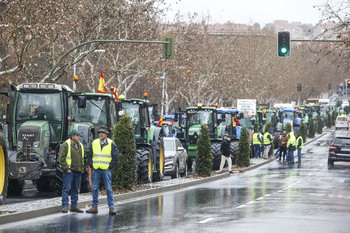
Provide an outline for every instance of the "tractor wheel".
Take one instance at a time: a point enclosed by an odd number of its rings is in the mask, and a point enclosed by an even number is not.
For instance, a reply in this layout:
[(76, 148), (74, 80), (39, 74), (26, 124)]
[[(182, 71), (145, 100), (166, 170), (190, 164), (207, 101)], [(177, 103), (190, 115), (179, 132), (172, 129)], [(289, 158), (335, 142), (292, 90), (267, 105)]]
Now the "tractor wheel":
[(40, 177), (39, 179), (35, 181), (36, 187), (38, 192), (51, 192), (55, 190), (55, 180), (51, 179), (48, 177)]
[(20, 196), (22, 193), (24, 185), (24, 180), (20, 180), (10, 179), (8, 181), (9, 183), (8, 188), (8, 192), (7, 190), (9, 197), (10, 195), (13, 196)]
[(56, 193), (60, 196), (62, 195), (63, 181), (63, 171), (59, 166), (58, 164), (56, 167), (56, 178), (55, 176), (56, 186), (55, 184)]
[(213, 165), (212, 169), (214, 170), (218, 170), (220, 169), (221, 157), (221, 143), (212, 143), (211, 148), (212, 148), (213, 160)]
[(275, 132), (274, 135), (274, 139), (273, 144), (274, 142), (274, 147), (276, 150), (279, 146), (279, 137), (281, 133), (279, 132)]
[(138, 178), (139, 182), (142, 182), (151, 183), (153, 178), (153, 164), (151, 151), (150, 149), (146, 147), (147, 148), (141, 148), (137, 149), (137, 159), (138, 169), (137, 174), (138, 172)]
[(1, 133), (0, 136), (0, 205), (4, 204), (7, 195), (8, 181), (9, 167), (8, 163), (8, 159), (6, 143), (4, 136)]
[(153, 179), (153, 181), (162, 181), (164, 178), (164, 173), (165, 159), (164, 150), (164, 146), (162, 138), (160, 138), (158, 139), (157, 148), (157, 158), (156, 167), (157, 171), (154, 176)]
[(89, 179), (89, 175), (88, 171), (84, 171), (84, 173), (82, 175), (80, 189), (80, 193), (88, 193), (92, 191), (92, 189)]
[(230, 151), (233, 156), (231, 159), (232, 161), (232, 167), (235, 163), (236, 159), (238, 155), (239, 143), (239, 141), (232, 141), (230, 144)]

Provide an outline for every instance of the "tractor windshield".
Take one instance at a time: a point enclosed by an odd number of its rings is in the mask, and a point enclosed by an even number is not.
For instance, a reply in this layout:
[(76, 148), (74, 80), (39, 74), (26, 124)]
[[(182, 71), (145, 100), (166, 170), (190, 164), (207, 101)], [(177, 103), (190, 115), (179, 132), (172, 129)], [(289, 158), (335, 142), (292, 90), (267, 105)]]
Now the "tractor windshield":
[(134, 127), (138, 128), (140, 123), (139, 110), (139, 106), (138, 104), (134, 104), (130, 102), (125, 102), (127, 103), (123, 103), (122, 109), (126, 114), (132, 118), (132, 123)]
[(35, 120), (61, 121), (62, 117), (62, 104), (60, 98), (60, 93), (19, 93), (17, 105), (16, 120), (20, 121)]
[(213, 123), (212, 115), (210, 111), (199, 111), (195, 112), (192, 113), (190, 112), (188, 113), (188, 117), (187, 119), (189, 123), (189, 126), (196, 125), (205, 124), (209, 126), (211, 126)]
[(90, 122), (95, 126), (107, 125), (106, 106), (106, 101), (103, 99), (87, 99), (86, 104), (86, 108), (78, 108), (78, 101), (75, 101), (74, 105), (76, 106), (72, 109), (76, 109), (75, 116), (75, 122), (79, 123), (82, 122)]
[(284, 112), (284, 118), (289, 119), (294, 119), (294, 114), (291, 110), (290, 112)]
[(23, 123), (27, 121), (34, 121), (38, 120), (43, 121), (48, 121), (50, 129), (50, 138), (51, 142), (56, 142), (61, 140), (62, 118), (63, 113), (62, 108), (62, 103), (60, 93), (26, 93), (20, 92), (18, 96), (18, 100), (16, 106), (16, 124), (15, 128), (17, 133)]
[(243, 127), (243, 126), (247, 128), (248, 129), (252, 128), (252, 126), (250, 118), (243, 118), (239, 119), (240, 126)]

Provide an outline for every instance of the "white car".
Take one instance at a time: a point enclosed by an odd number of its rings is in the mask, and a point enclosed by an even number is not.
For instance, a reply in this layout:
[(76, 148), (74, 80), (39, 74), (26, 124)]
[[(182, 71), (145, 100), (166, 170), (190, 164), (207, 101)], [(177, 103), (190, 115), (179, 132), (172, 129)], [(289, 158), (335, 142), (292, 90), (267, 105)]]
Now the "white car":
[(179, 139), (175, 138), (168, 137), (164, 137), (163, 139), (165, 152), (165, 175), (169, 175), (173, 178), (177, 178), (181, 175), (185, 177), (188, 175), (188, 170), (187, 163), (188, 155), (186, 150), (182, 145)]
[(335, 127), (336, 131), (337, 129), (344, 128), (349, 129), (349, 124), (348, 120), (346, 116), (339, 116), (336, 118)]

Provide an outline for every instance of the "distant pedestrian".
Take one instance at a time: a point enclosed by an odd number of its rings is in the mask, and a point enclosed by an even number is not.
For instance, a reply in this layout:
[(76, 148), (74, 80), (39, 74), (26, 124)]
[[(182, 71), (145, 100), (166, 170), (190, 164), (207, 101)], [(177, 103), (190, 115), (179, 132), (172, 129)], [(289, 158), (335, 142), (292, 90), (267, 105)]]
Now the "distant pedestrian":
[(230, 150), (230, 145), (231, 137), (230, 135), (226, 137), (226, 140), (223, 140), (222, 144), (221, 142), (221, 161), (220, 168), (219, 172), (221, 173), (225, 164), (226, 160), (228, 163), (228, 168), (230, 173), (232, 173), (232, 161), (231, 159), (233, 155), (232, 154)]
[(303, 141), (303, 140), (302, 136), (298, 133), (296, 135), (297, 140), (296, 138), (296, 146), (298, 158), (298, 163), (301, 163), (301, 151), (304, 146)]
[(282, 135), (279, 136), (279, 160), (281, 160), (283, 154), (283, 161), (285, 160), (286, 152), (286, 148), (288, 140), (287, 133), (286, 131), (283, 131)]
[(260, 158), (261, 151), (261, 147), (262, 141), (260, 134), (260, 130), (257, 130), (257, 132), (253, 134), (253, 142), (254, 152), (255, 158)]
[(289, 136), (289, 138), (287, 144), (287, 161), (293, 163), (294, 163), (294, 152), (296, 148), (295, 146), (295, 142), (296, 140), (293, 132), (291, 132)]
[(232, 117), (232, 121), (233, 133), (234, 137), (237, 137), (237, 126), (239, 125), (239, 121), (237, 117), (235, 116)]
[(263, 138), (264, 148), (264, 154), (263, 158), (266, 159), (268, 159), (269, 155), (269, 153), (273, 140), (272, 132), (272, 128), (271, 128), (264, 134)]
[(113, 195), (112, 184), (112, 174), (111, 170), (116, 166), (119, 160), (119, 152), (116, 144), (112, 140), (107, 137), (109, 133), (107, 126), (101, 126), (98, 131), (99, 138), (93, 141), (90, 147), (90, 152), (88, 158), (89, 165), (92, 167), (93, 198), (92, 208), (91, 208), (85, 212), (90, 213), (98, 213), (98, 195), (100, 182), (102, 177), (104, 183), (107, 194), (107, 201), (109, 208), (109, 215), (115, 215)]
[(81, 183), (81, 176), (85, 169), (84, 162), (84, 148), (83, 144), (79, 141), (80, 137), (80, 133), (77, 129), (72, 129), (69, 133), (70, 138), (64, 142), (60, 148), (58, 160), (61, 167), (63, 171), (63, 176), (62, 199), (62, 213), (68, 213), (69, 193), (71, 193), (71, 207), (70, 212), (84, 213), (85, 212), (77, 207), (78, 197), (79, 188)]

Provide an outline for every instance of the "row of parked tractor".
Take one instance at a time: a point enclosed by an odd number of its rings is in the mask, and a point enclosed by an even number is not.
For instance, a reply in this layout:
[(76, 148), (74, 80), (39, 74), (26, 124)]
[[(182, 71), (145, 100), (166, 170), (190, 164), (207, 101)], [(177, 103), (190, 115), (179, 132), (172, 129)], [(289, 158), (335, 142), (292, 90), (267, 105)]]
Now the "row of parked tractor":
[[(201, 124), (205, 124), (209, 127), (214, 161), (213, 169), (219, 169), (221, 157), (220, 144), (226, 135), (232, 135), (235, 140), (231, 145), (232, 154), (236, 155), (238, 151), (238, 140), (240, 136), (241, 127), (245, 126), (249, 131), (250, 136), (259, 127), (264, 132), (264, 125), (270, 120), (277, 137), (285, 127), (287, 122), (292, 122), (296, 130), (309, 111), (314, 112), (314, 107), (310, 109), (305, 108), (300, 111), (284, 109), (258, 110), (254, 116), (248, 116), (233, 109), (218, 109), (217, 106), (209, 107), (199, 105), (194, 107), (189, 107), (184, 111), (179, 110), (175, 114), (163, 116), (163, 125), (153, 124), (160, 118), (157, 105), (149, 103), (146, 94), (144, 99), (133, 98), (129, 99), (120, 97), (117, 102), (113, 95), (97, 93), (85, 93), (75, 92), (65, 85), (46, 83), (27, 83), (11, 87), (11, 91), (0, 93), (5, 96), (7, 103), (7, 110), (3, 117), (0, 130), (0, 204), (4, 203), (7, 194), (20, 195), (22, 191), (25, 180), (32, 180), (36, 185), (37, 190), (41, 192), (53, 191), (62, 192), (62, 171), (58, 165), (57, 159), (60, 146), (68, 137), (68, 132), (73, 129), (77, 129), (81, 134), (81, 142), (87, 150), (92, 141), (98, 137), (98, 129), (103, 125), (108, 127), (112, 139), (114, 126), (124, 113), (131, 117), (135, 132), (138, 169), (138, 178), (140, 182), (151, 182), (163, 180), (165, 173), (164, 137), (176, 137), (181, 143), (181, 150), (186, 150), (188, 154), (185, 171), (190, 170), (193, 166), (197, 152), (197, 142)], [(85, 171), (83, 175), (80, 190), (82, 192), (90, 192), (89, 172)], [(241, 122), (236, 127), (232, 124), (235, 116)]]

